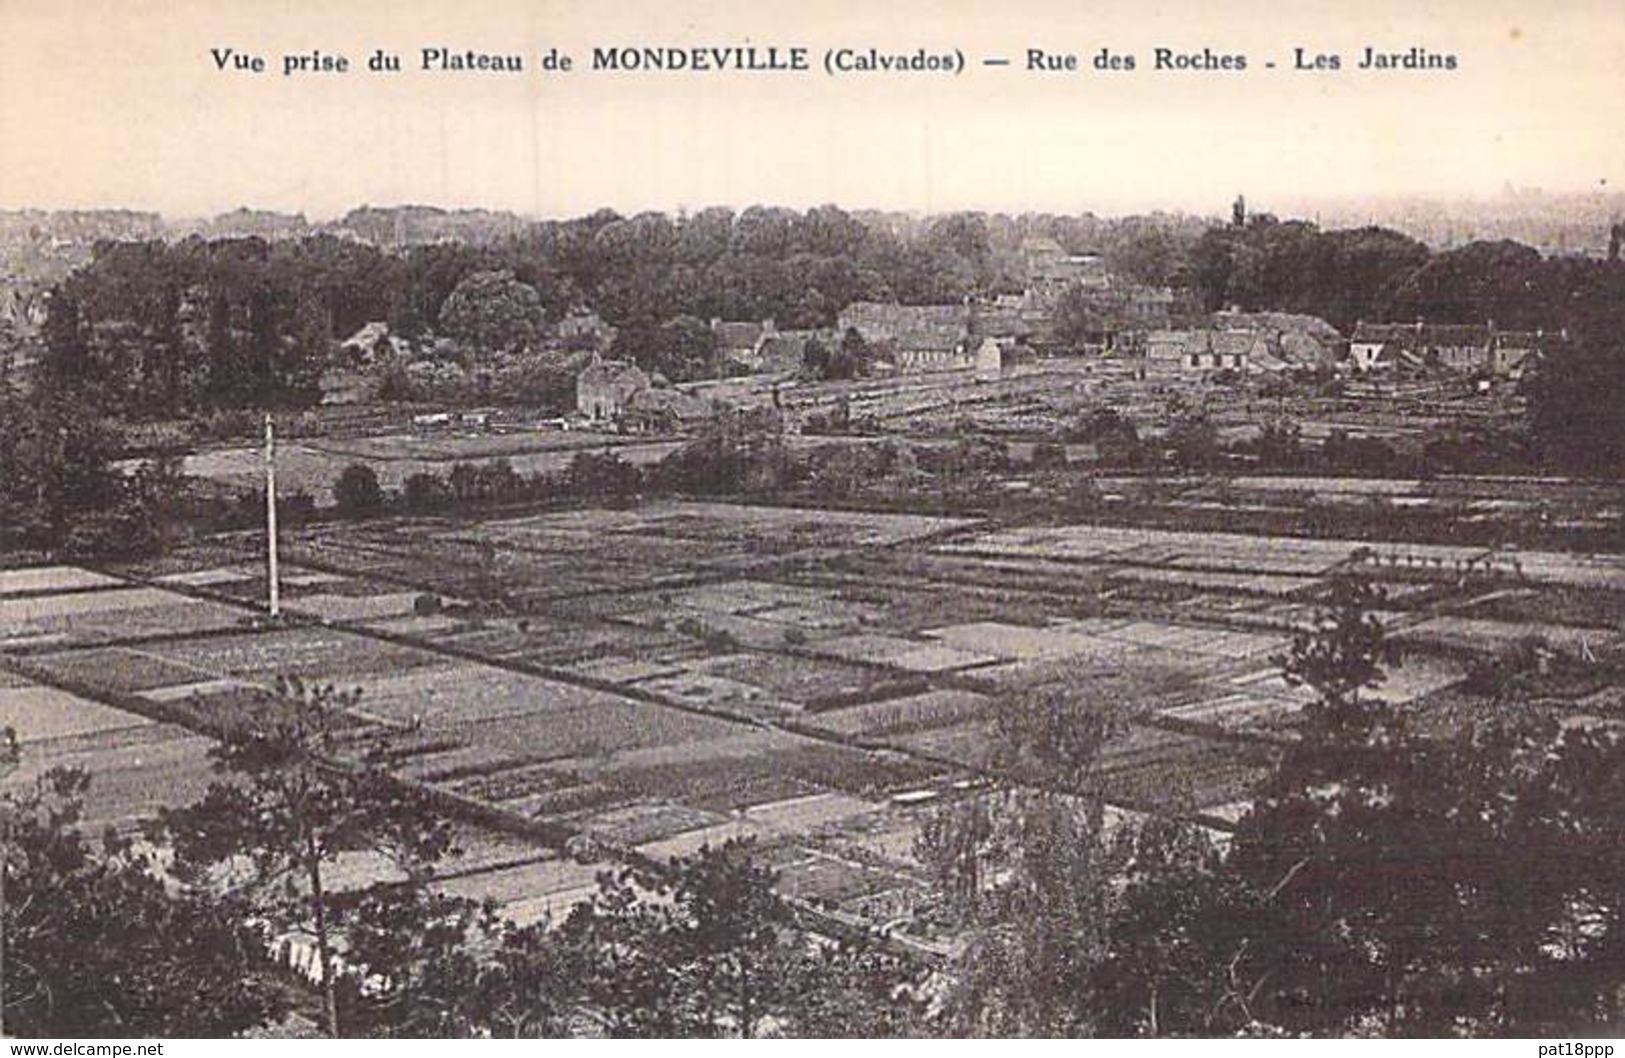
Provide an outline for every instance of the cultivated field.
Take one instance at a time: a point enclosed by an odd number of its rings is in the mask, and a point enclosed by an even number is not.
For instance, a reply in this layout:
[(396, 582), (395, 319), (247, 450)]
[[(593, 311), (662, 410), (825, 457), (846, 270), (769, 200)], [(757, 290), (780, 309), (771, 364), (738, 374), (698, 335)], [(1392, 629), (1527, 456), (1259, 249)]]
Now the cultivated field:
[[(1367, 547), (1361, 566), (1390, 592), (1383, 617), (1407, 651), (1376, 693), (1419, 715), (1461, 717), (1479, 706), (1462, 690), (1476, 664), (1533, 638), (1576, 657), (1618, 650), (1625, 564), (1615, 558), (1533, 552), (1488, 556), (1482, 550), (1077, 525), (1005, 527), (968, 520), (665, 501), (627, 510), (576, 510), (482, 522), (399, 519), (312, 527), (284, 538), (284, 625), (261, 621), (265, 577), (251, 533), (206, 541), (152, 563), (102, 571), (58, 566), (0, 572), (0, 722), (14, 723), (46, 759), (79, 759), (106, 781), (98, 812), (125, 821), (200, 791), (208, 775), (205, 738), (187, 731), (258, 706), (281, 674), (361, 691), (352, 719), (358, 743), (388, 747), (398, 775), (482, 812), (447, 889), (493, 898), (523, 921), (558, 912), (592, 888), (592, 870), (563, 856), (565, 847), (665, 858), (734, 836), (756, 837), (796, 898), (853, 921), (892, 922), (921, 897), (914, 841), (934, 805), (999, 777), (998, 728), (1050, 693), (1072, 694), (1113, 722), (1103, 761), (1109, 795), (1121, 811), (1186, 811), (1221, 829), (1236, 818), (1313, 694), (1284, 680), (1278, 663), (1294, 632), (1312, 621), (1325, 578)], [(1548, 686), (1544, 708), (1577, 713), (1614, 710), (1585, 683)]]

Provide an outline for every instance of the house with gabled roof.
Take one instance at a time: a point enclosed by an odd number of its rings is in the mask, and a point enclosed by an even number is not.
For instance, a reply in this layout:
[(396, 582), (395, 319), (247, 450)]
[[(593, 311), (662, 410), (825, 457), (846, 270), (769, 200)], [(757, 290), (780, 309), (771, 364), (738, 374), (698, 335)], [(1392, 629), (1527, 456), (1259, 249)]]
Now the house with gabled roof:
[(1489, 373), (1501, 377), (1514, 377), (1528, 358), (1538, 353), (1553, 338), (1545, 332), (1501, 331), (1491, 322), (1484, 324), (1434, 324), (1418, 321), (1408, 324), (1388, 324), (1358, 323), (1350, 342), (1349, 364), (1360, 373), (1388, 371), (1401, 366), (1419, 370), (1442, 369), (1461, 374)]
[(1254, 331), (1264, 336), (1269, 348), (1269, 355), (1258, 358), (1257, 366), (1269, 370), (1313, 370), (1332, 367), (1342, 359), (1347, 342), (1334, 326), (1322, 318), (1306, 314), (1268, 311), (1244, 312), (1233, 309), (1214, 313), (1211, 318), (1217, 329), (1229, 331)]
[(638, 394), (649, 390), (652, 384), (648, 375), (633, 362), (625, 360), (602, 360), (596, 352), (577, 377), (577, 411), (591, 422), (604, 423), (616, 421)]
[(716, 340), (716, 353), (722, 361), (750, 365), (757, 362), (763, 343), (778, 333), (774, 320), (770, 318), (759, 322), (743, 321), (726, 321), (714, 317), (710, 322), (710, 328)]
[(1566, 337), (1566, 332), (1550, 333), (1543, 330), (1531, 331), (1496, 331), (1492, 338), (1490, 353), (1490, 372), (1498, 378), (1514, 379), (1521, 378), (1529, 365), (1543, 355), (1550, 346)]
[(712, 402), (699, 395), (670, 387), (653, 387), (635, 392), (619, 415), (620, 424), (629, 431), (648, 433), (675, 432), (690, 428), (715, 416), (715, 408)]
[(1146, 335), (1143, 352), (1143, 365), (1147, 377), (1195, 376), (1222, 371), (1242, 373), (1265, 370), (1278, 370), (1286, 366), (1271, 351), (1264, 335), (1254, 330), (1225, 330), (1203, 328), (1199, 329), (1152, 331)]
[[(777, 332), (765, 338), (757, 352), (754, 370), (763, 374), (797, 374), (804, 368), (807, 346), (821, 336), (815, 331)], [(825, 345), (834, 345), (836, 340), (831, 336), (824, 336)]]

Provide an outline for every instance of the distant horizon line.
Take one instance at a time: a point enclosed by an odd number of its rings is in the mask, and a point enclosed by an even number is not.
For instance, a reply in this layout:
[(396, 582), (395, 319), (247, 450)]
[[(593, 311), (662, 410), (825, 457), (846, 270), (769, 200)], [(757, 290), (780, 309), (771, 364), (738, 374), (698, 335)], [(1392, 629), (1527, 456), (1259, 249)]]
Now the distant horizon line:
[[(853, 205), (832, 201), (796, 205), (764, 200), (742, 205), (725, 202), (633, 207), (604, 203), (574, 212), (541, 212), (500, 205), (446, 204), (430, 200), (365, 201), (337, 210), (240, 203), (229, 207), (176, 210), (133, 204), (0, 205), (0, 213), (128, 213), (153, 215), (168, 223), (208, 221), (236, 213), (255, 213), (300, 218), (313, 225), (336, 222), (357, 211), (367, 209), (382, 211), (424, 209), (448, 213), (481, 213), (507, 215), (523, 221), (542, 223), (580, 219), (607, 210), (628, 218), (651, 212), (676, 217), (720, 208), (739, 213), (751, 208), (786, 209), (799, 212), (832, 206), (850, 214), (892, 214), (920, 218), (965, 213), (1011, 216), (1095, 216), (1105, 219), (1163, 214), (1201, 219), (1224, 218), (1235, 200), (1235, 195), (1219, 205), (1200, 207), (1182, 203), (1063, 208), (1058, 207), (920, 206)], [(1250, 212), (1310, 220), (1302, 214), (1321, 209), (1395, 208), (1410, 205), (1449, 206), (1484, 206), (1509, 201), (1547, 200), (1555, 205), (1573, 199), (1617, 200), (1625, 207), (1625, 190), (1606, 187), (1558, 189), (1508, 186), (1494, 192), (1389, 192), (1374, 194), (1297, 195), (1275, 199), (1237, 194), (1245, 198)]]

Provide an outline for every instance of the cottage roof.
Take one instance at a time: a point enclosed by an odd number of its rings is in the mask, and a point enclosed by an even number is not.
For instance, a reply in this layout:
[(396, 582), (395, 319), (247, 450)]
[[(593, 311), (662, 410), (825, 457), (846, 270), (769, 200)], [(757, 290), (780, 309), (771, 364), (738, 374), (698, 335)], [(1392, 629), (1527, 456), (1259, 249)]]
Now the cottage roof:
[(1542, 349), (1551, 343), (1554, 336), (1543, 332), (1517, 331), (1496, 331), (1492, 337), (1492, 347), (1496, 349), (1524, 349), (1533, 350)]
[(859, 301), (849, 304), (839, 315), (842, 327), (884, 328), (899, 332), (926, 327), (957, 325), (962, 323), (966, 314), (965, 306), (958, 304), (921, 305), (905, 305), (894, 302)]
[(1360, 322), (1356, 327), (1352, 341), (1361, 344), (1393, 344), (1396, 348), (1409, 351), (1440, 347), (1484, 346), (1489, 344), (1492, 333), (1487, 325), (1473, 324), (1455, 324), (1399, 323), (1377, 324)]
[(1001, 305), (993, 309), (979, 312), (976, 317), (977, 328), (982, 334), (1004, 337), (1019, 337), (1031, 335), (1036, 329), (1034, 323), (1023, 315), (1019, 308)]
[(751, 322), (720, 322), (712, 326), (717, 339), (718, 347), (724, 351), (743, 349), (754, 350), (764, 331), (762, 324)]
[(1415, 326), (1400, 324), (1380, 324), (1361, 321), (1357, 323), (1351, 339), (1354, 343), (1379, 345), (1398, 341), (1407, 336), (1415, 336)]
[(1207, 332), (1165, 330), (1151, 331), (1146, 337), (1146, 353), (1150, 358), (1182, 357), (1191, 352), (1206, 351), (1207, 344), (1205, 336)]
[(806, 348), (813, 336), (809, 333), (788, 333), (770, 337), (763, 342), (760, 352), (760, 366), (763, 371), (773, 372), (799, 370), (804, 364)]
[(1268, 311), (1257, 312), (1222, 311), (1213, 314), (1214, 322), (1225, 329), (1249, 329), (1282, 336), (1290, 334), (1311, 336), (1324, 342), (1338, 342), (1343, 336), (1334, 326), (1322, 318), (1307, 314)]
[(649, 386), (648, 376), (635, 363), (625, 360), (594, 360), (583, 369), (578, 377), (579, 383), (585, 385), (599, 385), (632, 384), (643, 386)]
[(1492, 332), (1486, 325), (1424, 325), (1423, 329), (1424, 341), (1430, 346), (1487, 346)]
[(1253, 330), (1217, 330), (1205, 329), (1152, 331), (1147, 338), (1146, 355), (1153, 359), (1172, 359), (1195, 355), (1242, 356), (1254, 358), (1270, 354), (1268, 342), (1263, 334)]
[(963, 329), (956, 327), (935, 327), (910, 330), (897, 335), (892, 344), (897, 351), (953, 351), (960, 348), (964, 335)]
[(389, 336), (390, 330), (386, 321), (373, 321), (365, 324), (349, 337), (340, 343), (342, 348), (350, 349), (367, 350), (374, 348), (379, 341)]
[(1213, 353), (1221, 355), (1250, 355), (1264, 346), (1263, 336), (1252, 330), (1228, 330), (1211, 332), (1210, 348)]
[(682, 421), (693, 421), (709, 418), (712, 412), (711, 404), (704, 399), (677, 389), (663, 388), (651, 388), (635, 393), (627, 404), (633, 411), (654, 415), (668, 414)]
[(1331, 365), (1336, 358), (1336, 347), (1341, 342), (1326, 339), (1316, 334), (1305, 332), (1286, 332), (1281, 334), (1273, 352), (1288, 366), (1299, 367), (1321, 367)]
[(1042, 253), (1063, 254), (1064, 250), (1061, 245), (1056, 239), (1045, 236), (1028, 236), (1022, 243), (1023, 250), (1029, 253)]

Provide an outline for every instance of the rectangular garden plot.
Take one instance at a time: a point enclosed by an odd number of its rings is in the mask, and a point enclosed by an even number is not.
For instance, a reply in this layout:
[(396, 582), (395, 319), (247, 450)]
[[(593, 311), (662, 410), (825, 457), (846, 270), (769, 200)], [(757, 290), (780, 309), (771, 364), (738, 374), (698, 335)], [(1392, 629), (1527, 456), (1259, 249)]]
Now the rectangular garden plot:
[(615, 845), (638, 846), (717, 825), (726, 821), (723, 816), (679, 805), (658, 803), (634, 805), (597, 813), (575, 820), (580, 829)]
[(429, 665), (445, 664), (442, 656), (337, 630), (306, 627), (270, 630), (149, 645), (142, 649), (199, 672), (270, 684), (279, 674), (344, 684), (378, 674), (392, 674)]
[(143, 722), (139, 725), (99, 730), (31, 744), (24, 751), (23, 765), (6, 782), (12, 789), (31, 783), (50, 768), (81, 768), (92, 777), (85, 798), (83, 825), (93, 832), (111, 824), (124, 828), (154, 814), (161, 807), (179, 808), (198, 800), (217, 777), (208, 754), (213, 743), (176, 726)]
[(995, 742), (992, 723), (986, 720), (970, 720), (958, 723), (886, 736), (881, 739), (886, 743), (919, 754), (942, 760), (950, 761), (971, 769), (983, 769), (991, 764)]
[(1124, 650), (1120, 644), (1103, 640), (1098, 636), (1048, 628), (1029, 627), (996, 622), (980, 622), (930, 630), (924, 634), (959, 650), (1013, 660), (1026, 660), (1086, 657), (1094, 655), (1116, 656)]
[(989, 716), (996, 707), (994, 700), (984, 695), (962, 690), (939, 690), (819, 713), (807, 722), (830, 732), (851, 737), (876, 738), (933, 729)]
[(134, 693), (211, 678), (211, 674), (144, 649), (131, 647), (108, 647), (40, 655), (33, 660), (55, 676), (74, 684), (86, 684), (116, 693)]
[(660, 763), (616, 763), (602, 780), (654, 797), (677, 800), (689, 805), (716, 810), (729, 810), (836, 790), (864, 798), (928, 781), (943, 774), (942, 767), (890, 753), (867, 752), (800, 739), (782, 739), (747, 754), (710, 757), (711, 744), (696, 744), (688, 760), (670, 758)]
[(683, 662), (679, 660), (665, 660), (611, 655), (577, 662), (565, 667), (568, 671), (587, 678), (619, 684), (633, 684), (648, 680), (681, 675)]
[(1205, 726), (1224, 731), (1266, 731), (1285, 726), (1303, 707), (1303, 702), (1260, 694), (1237, 693), (1206, 701), (1164, 710), (1160, 715), (1189, 724)]
[(111, 576), (70, 566), (45, 566), (0, 570), (0, 596), (53, 592), (58, 593), (116, 586), (124, 583)]
[(469, 874), (434, 883), (436, 891), (476, 901), (490, 901), (498, 905), (502, 916), (521, 926), (543, 921), (560, 921), (576, 903), (590, 898), (597, 889), (597, 875), (603, 868), (601, 864), (582, 865), (566, 859), (550, 859), (521, 866)]
[(463, 662), (370, 681), (363, 684), (362, 709), (397, 721), (420, 720), (426, 729), (456, 731), (466, 726), (499, 719), (550, 715), (558, 717), (561, 725), (577, 714), (602, 710), (607, 723), (619, 714), (615, 710), (624, 705), (636, 704), (604, 692), (469, 662)]
[(374, 620), (413, 615), (417, 592), (406, 591), (371, 595), (354, 596), (329, 593), (317, 593), (290, 599), (286, 605), (290, 612), (304, 614), (335, 622)]
[(20, 635), (55, 636), (68, 643), (96, 644), (141, 637), (218, 630), (242, 623), (247, 616), (240, 610), (153, 588), (99, 590), (47, 596), (0, 598), (0, 640)]
[(875, 633), (821, 640), (808, 649), (842, 659), (887, 666), (911, 672), (924, 673), (946, 672), (988, 663), (999, 659), (998, 655), (937, 643)]
[(197, 588), (205, 588), (241, 584), (263, 578), (262, 572), (256, 568), (240, 566), (219, 566), (167, 574), (154, 578), (158, 583)]
[(879, 811), (881, 807), (872, 801), (838, 793), (825, 793), (756, 805), (746, 810), (745, 817), (757, 826), (780, 836), (801, 837)]
[(437, 725), (467, 743), (502, 749), (516, 756), (556, 758), (604, 758), (617, 752), (648, 746), (670, 746), (723, 737), (738, 730), (737, 724), (620, 698), (599, 692), (579, 691), (568, 699), (528, 713), (478, 722), (460, 722), (448, 719)]
[(779, 888), (788, 896), (827, 910), (839, 909), (842, 905), (901, 888), (915, 888), (917, 883), (896, 873), (822, 855), (816, 856), (781, 869)]
[(683, 857), (692, 857), (707, 848), (719, 848), (733, 840), (761, 838), (760, 833), (748, 823), (737, 821), (727, 821), (704, 828), (688, 831), (637, 846), (637, 851), (643, 855), (657, 860), (668, 861)]
[(713, 658), (688, 668), (687, 672), (719, 677), (757, 688), (775, 700), (810, 709), (833, 707), (845, 702), (861, 701), (874, 697), (896, 682), (895, 678), (868, 668), (786, 654), (739, 653)]
[(147, 718), (77, 697), (67, 692), (44, 686), (29, 686), (0, 690), (0, 727), (9, 726), (16, 731), (19, 741), (25, 744), (143, 726), (153, 722)]

